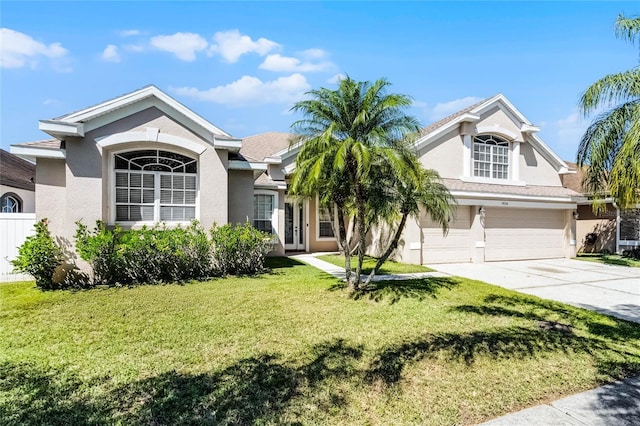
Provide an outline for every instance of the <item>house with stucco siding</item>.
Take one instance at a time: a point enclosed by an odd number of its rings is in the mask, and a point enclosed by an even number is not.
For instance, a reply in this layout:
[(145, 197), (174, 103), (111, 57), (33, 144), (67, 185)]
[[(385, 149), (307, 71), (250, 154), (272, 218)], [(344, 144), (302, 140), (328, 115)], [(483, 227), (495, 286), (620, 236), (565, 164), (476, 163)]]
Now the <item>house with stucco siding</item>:
[[(53, 233), (72, 243), (77, 219), (89, 223), (98, 220), (128, 228), (157, 223), (182, 224), (197, 219), (206, 229), (215, 224), (252, 222), (257, 228), (274, 234), (274, 255), (295, 251), (335, 251), (338, 247), (334, 236), (335, 212), (320, 208), (316, 199), (302, 200), (287, 195), (287, 183), (295, 168), (295, 159), (299, 148), (289, 133), (269, 132), (241, 139), (232, 136), (153, 86), (148, 87), (51, 120), (41, 120), (39, 126), (51, 139), (11, 146), (12, 153), (36, 160), (36, 215), (50, 218)], [(422, 165), (438, 171), (457, 201), (457, 213), (447, 236), (425, 216), (409, 222), (395, 257), (406, 262), (421, 264), (444, 262), (477, 262), (574, 256), (576, 248), (575, 212), (580, 194), (562, 186), (562, 175), (574, 173), (537, 135), (538, 130), (502, 95), (495, 95), (424, 128), (414, 144)], [(372, 252), (380, 235), (372, 235)]]

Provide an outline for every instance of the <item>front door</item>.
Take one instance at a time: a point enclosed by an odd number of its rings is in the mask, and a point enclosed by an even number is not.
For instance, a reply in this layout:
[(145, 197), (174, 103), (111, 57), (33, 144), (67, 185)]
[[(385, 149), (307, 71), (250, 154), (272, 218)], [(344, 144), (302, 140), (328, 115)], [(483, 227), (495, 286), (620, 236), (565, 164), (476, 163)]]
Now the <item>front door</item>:
[(304, 206), (303, 202), (295, 201), (285, 201), (285, 250), (305, 250), (305, 235)]

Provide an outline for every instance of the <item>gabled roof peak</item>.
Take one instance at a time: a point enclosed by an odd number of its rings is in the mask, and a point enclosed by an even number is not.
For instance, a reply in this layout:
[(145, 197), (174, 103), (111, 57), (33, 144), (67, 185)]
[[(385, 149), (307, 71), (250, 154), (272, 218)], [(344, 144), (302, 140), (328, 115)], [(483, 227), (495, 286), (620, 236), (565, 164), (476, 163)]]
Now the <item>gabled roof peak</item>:
[(59, 117), (52, 120), (40, 120), (40, 129), (57, 138), (68, 136), (84, 136), (84, 133), (101, 126), (111, 121), (100, 118), (111, 114), (114, 121), (127, 115), (122, 112), (129, 110), (128, 113), (132, 114), (144, 109), (155, 106), (161, 110), (197, 133), (207, 141), (212, 142), (216, 139), (234, 139), (231, 135), (213, 124), (165, 93), (154, 85), (148, 85), (139, 89), (77, 111)]

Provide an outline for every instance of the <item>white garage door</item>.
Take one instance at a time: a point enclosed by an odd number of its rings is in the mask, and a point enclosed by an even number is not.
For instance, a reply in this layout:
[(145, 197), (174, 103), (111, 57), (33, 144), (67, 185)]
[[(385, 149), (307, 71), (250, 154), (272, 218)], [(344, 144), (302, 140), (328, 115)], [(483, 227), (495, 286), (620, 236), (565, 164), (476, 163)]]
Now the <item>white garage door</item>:
[(421, 218), (421, 224), (423, 235), (423, 264), (436, 263), (469, 262), (471, 258), (470, 247), (470, 224), (471, 222), (469, 206), (458, 206), (457, 210), (456, 219), (450, 223), (450, 228), (447, 235), (443, 237), (442, 228), (427, 217)]
[(564, 220), (565, 210), (515, 209), (487, 208), (485, 216), (485, 261), (516, 260), (555, 258), (564, 257)]

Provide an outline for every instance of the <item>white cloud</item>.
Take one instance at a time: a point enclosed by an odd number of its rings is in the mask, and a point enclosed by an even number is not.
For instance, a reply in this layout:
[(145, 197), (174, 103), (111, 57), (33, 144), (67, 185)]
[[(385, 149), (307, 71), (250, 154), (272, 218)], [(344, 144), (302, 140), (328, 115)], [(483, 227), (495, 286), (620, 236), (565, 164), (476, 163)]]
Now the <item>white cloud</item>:
[(130, 29), (128, 30), (123, 30), (119, 32), (119, 35), (122, 37), (129, 37), (139, 35), (142, 33), (139, 30), (135, 29)]
[(0, 68), (20, 68), (27, 65), (33, 68), (37, 65), (39, 59), (44, 56), (54, 61), (54, 67), (59, 71), (70, 71), (70, 68), (56, 63), (56, 60), (61, 60), (67, 55), (68, 51), (59, 43), (52, 43), (48, 45), (35, 40), (30, 36), (26, 34), (6, 28), (0, 28)]
[(200, 100), (237, 107), (244, 106), (252, 106), (266, 104), (291, 103), (301, 99), (304, 93), (309, 90), (311, 86), (303, 75), (297, 73), (288, 76), (265, 82), (254, 76), (243, 76), (238, 80), (228, 84), (215, 87), (205, 90), (189, 87), (170, 88), (178, 95), (191, 97)]
[(105, 47), (105, 48), (101, 55), (101, 59), (104, 61), (109, 62), (119, 63), (121, 60), (117, 45), (110, 44)]
[(461, 98), (446, 102), (441, 103), (437, 103), (433, 108), (431, 108), (428, 114), (429, 119), (436, 121), (472, 105), (478, 102), (483, 99), (478, 97), (470, 96), (466, 96), (468, 97)]
[(48, 98), (44, 100), (42, 104), (46, 106), (51, 105), (56, 105), (60, 103), (60, 101), (56, 99), (50, 98)]
[(196, 58), (196, 53), (207, 48), (208, 43), (201, 35), (194, 33), (185, 33), (179, 32), (172, 35), (162, 35), (151, 37), (150, 44), (157, 49), (172, 53), (179, 59), (185, 61), (194, 61)]
[(212, 44), (208, 52), (210, 55), (219, 54), (228, 62), (233, 63), (237, 62), (240, 56), (249, 53), (256, 53), (261, 56), (264, 56), (271, 51), (280, 47), (278, 43), (272, 41), (264, 38), (260, 38), (254, 41), (248, 35), (243, 35), (237, 30), (229, 30), (231, 31), (216, 32), (213, 37), (215, 44)]
[(328, 52), (322, 49), (316, 48), (310, 48), (312, 49), (308, 49), (298, 52), (301, 57), (308, 60), (321, 59), (325, 58), (328, 56)]
[(271, 54), (266, 57), (264, 61), (258, 68), (278, 72), (311, 72), (324, 71), (334, 67), (333, 63), (326, 61), (317, 63), (303, 62), (298, 58), (283, 56), (279, 54)]
[(346, 75), (341, 73), (337, 73), (327, 80), (327, 83), (332, 84), (338, 84), (342, 79), (346, 78)]

